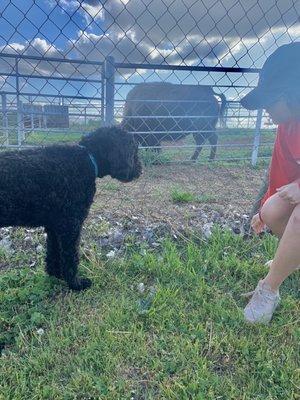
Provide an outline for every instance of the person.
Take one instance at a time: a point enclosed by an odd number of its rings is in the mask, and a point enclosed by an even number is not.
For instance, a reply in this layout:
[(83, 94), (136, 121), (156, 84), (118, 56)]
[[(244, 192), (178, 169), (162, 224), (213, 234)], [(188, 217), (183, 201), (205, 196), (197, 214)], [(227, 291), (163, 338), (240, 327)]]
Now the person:
[(258, 85), (240, 101), (242, 106), (249, 110), (265, 109), (278, 127), (269, 173), (269, 185), (266, 193), (262, 200), (260, 211), (252, 218), (251, 225), (255, 233), (259, 233), (267, 226), (279, 239), (278, 247), (267, 274), (258, 284), (244, 310), (244, 316), (247, 322), (254, 323), (268, 323), (280, 301), (279, 289), (281, 284), (300, 266), (300, 42), (294, 42), (280, 47), (273, 53), (268, 58), (260, 71)]

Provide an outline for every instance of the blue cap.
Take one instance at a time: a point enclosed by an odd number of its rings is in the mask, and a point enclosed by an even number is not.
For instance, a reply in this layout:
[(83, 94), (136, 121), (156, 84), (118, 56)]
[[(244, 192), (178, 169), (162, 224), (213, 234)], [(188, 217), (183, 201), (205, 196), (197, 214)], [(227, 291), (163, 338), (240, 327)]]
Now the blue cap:
[(259, 74), (259, 79), (257, 87), (248, 93), (241, 101), (242, 106), (248, 109), (253, 110), (267, 107), (267, 106), (275, 101), (285, 93), (300, 93), (300, 42), (294, 42), (280, 47), (273, 53), (268, 58), (265, 62)]

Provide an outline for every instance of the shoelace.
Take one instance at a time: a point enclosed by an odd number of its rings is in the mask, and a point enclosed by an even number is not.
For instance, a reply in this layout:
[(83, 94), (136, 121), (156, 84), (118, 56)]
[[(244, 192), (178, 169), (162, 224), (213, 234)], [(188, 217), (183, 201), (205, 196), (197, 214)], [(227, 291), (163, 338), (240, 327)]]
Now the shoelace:
[(255, 294), (262, 296), (265, 300), (270, 300), (270, 296), (269, 298), (268, 293), (265, 293), (261, 287), (259, 287), (254, 290), (249, 292), (241, 293), (241, 297), (243, 297), (247, 298), (254, 295)]

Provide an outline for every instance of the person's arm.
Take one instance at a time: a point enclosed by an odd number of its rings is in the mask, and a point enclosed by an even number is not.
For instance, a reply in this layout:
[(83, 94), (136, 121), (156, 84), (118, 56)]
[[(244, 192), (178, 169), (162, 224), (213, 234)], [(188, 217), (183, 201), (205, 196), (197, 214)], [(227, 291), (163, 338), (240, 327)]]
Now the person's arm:
[(300, 203), (300, 123), (296, 122), (295, 123), (291, 123), (284, 135), (282, 136), (282, 140), (284, 140), (286, 148), (288, 149), (289, 158), (291, 158), (297, 165), (298, 172), (297, 174), (298, 178), (294, 181), (286, 185), (280, 187), (276, 189), (280, 197), (285, 200), (294, 205)]

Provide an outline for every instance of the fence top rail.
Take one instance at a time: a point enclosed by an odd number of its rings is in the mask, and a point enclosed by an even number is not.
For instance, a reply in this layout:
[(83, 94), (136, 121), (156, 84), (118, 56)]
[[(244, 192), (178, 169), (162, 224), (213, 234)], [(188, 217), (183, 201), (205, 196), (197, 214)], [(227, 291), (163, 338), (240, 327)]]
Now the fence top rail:
[(34, 56), (19, 54), (14, 54), (2, 52), (0, 52), (0, 57), (7, 58), (21, 59), (28, 60), (44, 61), (51, 62), (62, 62), (66, 63), (85, 64), (103, 66), (104, 62), (97, 61), (93, 61), (74, 59), (66, 58), (50, 57), (38, 56)]
[[(192, 72), (196, 71), (211, 72), (236, 73), (254, 73), (256, 74), (260, 72), (259, 68), (226, 67), (204, 66), (195, 66), (162, 64), (158, 64), (126, 63), (120, 63), (118, 62), (113, 64), (116, 69), (135, 69), (158, 70), (173, 70), (188, 71)], [(88, 65), (92, 65), (103, 66), (105, 61), (94, 61), (66, 58), (35, 56), (19, 54), (15, 54), (0, 52), (0, 58), (11, 58), (20, 60), (30, 60), (50, 62), (68, 63)]]
[(169, 70), (176, 70), (189, 71), (193, 72), (194, 71), (215, 72), (236, 73), (257, 73), (261, 72), (259, 68), (252, 68), (230, 67), (224, 67), (202, 66), (192, 66), (180, 65), (150, 64), (128, 63), (114, 63), (115, 68), (133, 69)]

